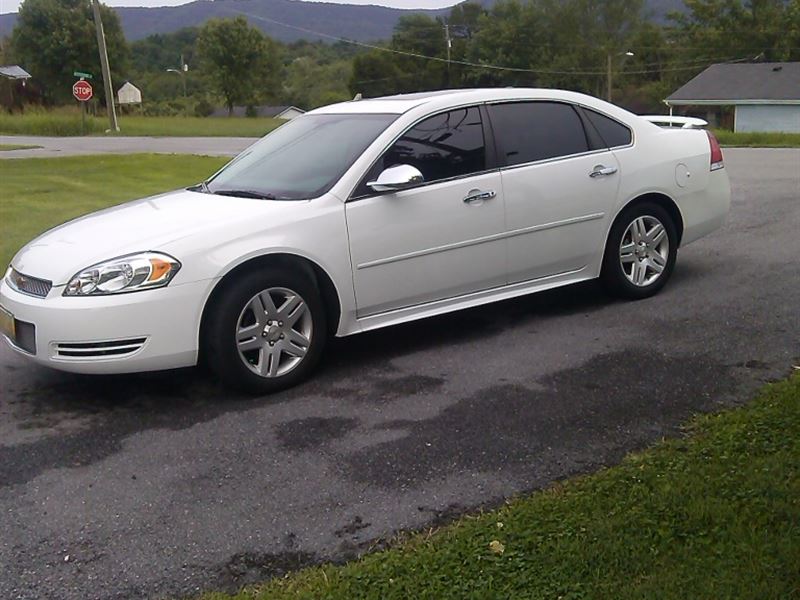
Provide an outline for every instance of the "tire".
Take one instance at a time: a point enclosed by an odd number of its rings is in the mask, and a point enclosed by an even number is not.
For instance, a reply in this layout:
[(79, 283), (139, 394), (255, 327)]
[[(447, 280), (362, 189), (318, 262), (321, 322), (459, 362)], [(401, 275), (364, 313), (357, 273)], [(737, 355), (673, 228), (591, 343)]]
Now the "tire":
[(610, 231), (604, 254), (600, 279), (607, 291), (614, 296), (636, 300), (652, 296), (662, 289), (672, 274), (677, 256), (678, 236), (675, 224), (668, 212), (660, 205), (650, 202), (642, 202), (624, 209), (617, 218)]
[(294, 386), (308, 377), (319, 363), (327, 338), (326, 314), (316, 282), (310, 277), (301, 272), (272, 267), (268, 267), (244, 274), (225, 287), (210, 308), (201, 348), (205, 363), (215, 375), (227, 385), (249, 393), (271, 393)]

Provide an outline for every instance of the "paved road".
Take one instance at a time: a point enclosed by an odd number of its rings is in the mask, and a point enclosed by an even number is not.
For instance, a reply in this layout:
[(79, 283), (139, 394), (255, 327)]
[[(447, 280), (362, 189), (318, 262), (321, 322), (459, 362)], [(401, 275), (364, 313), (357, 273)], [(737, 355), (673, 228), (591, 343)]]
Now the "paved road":
[(735, 192), (729, 226), (681, 251), (674, 279), (659, 297), (636, 303), (610, 301), (591, 283), (334, 342), (320, 376), (297, 389), (270, 397), (251, 399), (230, 396), (192, 370), (160, 374), (96, 379), (62, 374), (30, 366), (4, 348), (0, 353), (0, 598), (133, 598), (192, 593), (207, 589), (227, 589), (315, 561), (349, 558), (400, 528), (417, 528), (551, 481), (618, 461), (626, 452), (673, 433), (693, 413), (741, 403), (764, 381), (786, 375), (800, 356), (800, 239), (800, 150), (728, 150), (727, 157)]
[(207, 155), (233, 156), (254, 142), (256, 138), (210, 137), (52, 137), (28, 136), (0, 136), (0, 145), (5, 144), (33, 145), (42, 147), (33, 149), (4, 151), (0, 152), (0, 158), (17, 158), (50, 157), (111, 153), (121, 154), (136, 153), (177, 153)]

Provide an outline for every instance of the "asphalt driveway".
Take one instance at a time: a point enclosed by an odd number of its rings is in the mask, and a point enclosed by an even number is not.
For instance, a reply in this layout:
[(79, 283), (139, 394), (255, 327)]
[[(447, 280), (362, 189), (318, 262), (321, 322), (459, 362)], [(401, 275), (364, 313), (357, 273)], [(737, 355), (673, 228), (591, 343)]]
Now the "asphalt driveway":
[(208, 589), (228, 589), (316, 561), (351, 558), (403, 528), (417, 528), (556, 480), (618, 461), (624, 453), (674, 433), (692, 413), (741, 403), (763, 382), (786, 375), (800, 357), (800, 150), (726, 150), (726, 158), (735, 193), (730, 221), (724, 229), (681, 250), (673, 280), (660, 296), (633, 304), (609, 300), (593, 282), (334, 342), (319, 376), (297, 389), (265, 398), (232, 397), (193, 370), (136, 376), (93, 378), (63, 374), (31, 366), (3, 346), (0, 358), (0, 598), (131, 598), (189, 594)]

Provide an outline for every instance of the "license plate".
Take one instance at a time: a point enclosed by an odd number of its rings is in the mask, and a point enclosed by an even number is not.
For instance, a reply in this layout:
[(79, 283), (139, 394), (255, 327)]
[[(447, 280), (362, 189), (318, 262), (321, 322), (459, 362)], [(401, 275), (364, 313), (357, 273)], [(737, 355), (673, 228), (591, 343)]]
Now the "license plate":
[(13, 315), (1, 306), (0, 307), (0, 334), (7, 336), (11, 341), (15, 341), (15, 321)]

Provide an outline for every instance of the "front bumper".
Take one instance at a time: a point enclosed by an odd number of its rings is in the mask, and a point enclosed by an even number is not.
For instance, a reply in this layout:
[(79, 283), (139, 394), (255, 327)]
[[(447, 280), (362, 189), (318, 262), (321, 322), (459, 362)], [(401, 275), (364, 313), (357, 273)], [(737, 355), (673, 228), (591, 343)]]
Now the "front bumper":
[(7, 337), (2, 337), (14, 350), (40, 364), (61, 370), (82, 373), (124, 373), (167, 369), (190, 366), (197, 363), (199, 330), (204, 303), (213, 285), (212, 280), (168, 286), (163, 288), (119, 295), (90, 297), (62, 297), (63, 286), (54, 287), (44, 299), (16, 292), (4, 279), (0, 283), (0, 304), (20, 322), (35, 326), (35, 352), (25, 351), (20, 345), (32, 350), (31, 344), (15, 344)]

